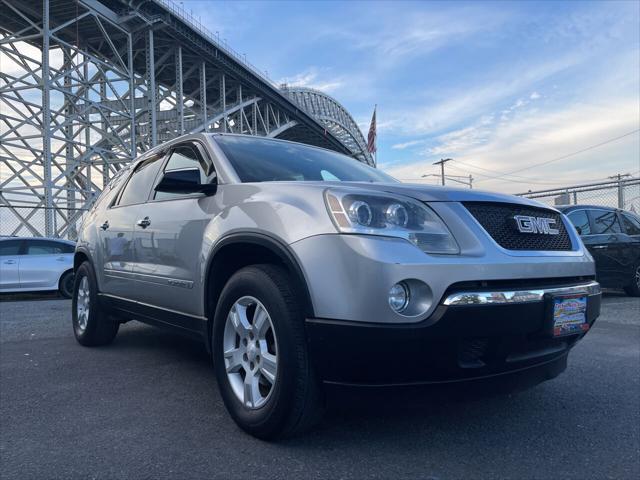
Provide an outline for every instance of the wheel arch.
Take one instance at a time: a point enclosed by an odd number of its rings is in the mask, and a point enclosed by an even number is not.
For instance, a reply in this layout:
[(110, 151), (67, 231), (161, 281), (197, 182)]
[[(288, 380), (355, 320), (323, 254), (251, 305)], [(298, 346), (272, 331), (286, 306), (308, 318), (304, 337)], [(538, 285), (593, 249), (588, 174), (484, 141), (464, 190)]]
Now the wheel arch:
[(88, 251), (84, 250), (85, 249), (78, 248), (74, 254), (73, 263), (73, 271), (76, 272), (77, 270), (84, 261), (88, 261), (92, 263), (91, 257)]
[(222, 290), (231, 276), (237, 271), (245, 266), (263, 263), (276, 264), (285, 268), (291, 277), (294, 283), (293, 287), (302, 300), (303, 313), (308, 318), (313, 317), (313, 307), (306, 279), (297, 259), (288, 247), (282, 242), (268, 235), (260, 233), (238, 233), (228, 235), (219, 241), (213, 248), (206, 264), (204, 280), (204, 311), (207, 318), (206, 342), (207, 348), (211, 350), (211, 334), (215, 311)]

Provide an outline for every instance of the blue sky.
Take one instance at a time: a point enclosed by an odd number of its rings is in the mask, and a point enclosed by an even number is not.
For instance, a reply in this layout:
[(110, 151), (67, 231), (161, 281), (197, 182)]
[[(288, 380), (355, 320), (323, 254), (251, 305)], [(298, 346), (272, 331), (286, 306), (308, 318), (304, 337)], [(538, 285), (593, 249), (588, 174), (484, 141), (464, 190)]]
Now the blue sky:
[[(453, 175), (474, 175), (477, 187), (512, 192), (541, 189), (601, 179), (617, 173), (640, 173), (640, 44), (640, 2), (417, 2), (297, 2), (187, 1), (182, 4), (195, 13), (211, 31), (215, 31), (275, 81), (317, 88), (329, 93), (347, 107), (366, 134), (374, 104), (378, 105), (379, 167), (403, 180), (439, 172), (432, 162), (444, 157), (454, 157), (447, 172)], [(624, 138), (542, 167), (531, 166), (593, 146), (634, 131)]]

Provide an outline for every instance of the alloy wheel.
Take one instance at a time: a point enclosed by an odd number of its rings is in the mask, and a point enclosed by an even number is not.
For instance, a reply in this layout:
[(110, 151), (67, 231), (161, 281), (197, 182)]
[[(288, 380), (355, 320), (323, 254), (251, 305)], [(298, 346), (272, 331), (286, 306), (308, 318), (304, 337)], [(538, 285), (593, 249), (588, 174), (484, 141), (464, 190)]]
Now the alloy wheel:
[(80, 331), (84, 331), (86, 329), (89, 317), (90, 309), (90, 288), (87, 276), (83, 276), (79, 284), (77, 296), (76, 314), (77, 318), (77, 324)]
[(223, 347), (225, 367), (228, 379), (234, 393), (244, 406), (252, 409), (259, 408), (265, 404), (274, 389), (277, 376), (277, 364), (278, 360), (276, 335), (269, 313), (261, 302), (252, 296), (244, 296), (235, 302), (231, 308), (226, 320), (223, 336)]

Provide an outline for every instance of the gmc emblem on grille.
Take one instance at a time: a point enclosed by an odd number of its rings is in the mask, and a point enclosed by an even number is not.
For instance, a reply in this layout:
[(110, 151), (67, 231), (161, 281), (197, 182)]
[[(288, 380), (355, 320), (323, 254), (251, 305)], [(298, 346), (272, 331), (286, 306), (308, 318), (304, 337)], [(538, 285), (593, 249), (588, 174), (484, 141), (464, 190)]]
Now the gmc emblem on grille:
[(552, 226), (556, 224), (556, 220), (552, 218), (521, 215), (517, 215), (513, 217), (515, 221), (518, 231), (522, 233), (528, 233), (552, 235), (557, 235), (561, 232)]

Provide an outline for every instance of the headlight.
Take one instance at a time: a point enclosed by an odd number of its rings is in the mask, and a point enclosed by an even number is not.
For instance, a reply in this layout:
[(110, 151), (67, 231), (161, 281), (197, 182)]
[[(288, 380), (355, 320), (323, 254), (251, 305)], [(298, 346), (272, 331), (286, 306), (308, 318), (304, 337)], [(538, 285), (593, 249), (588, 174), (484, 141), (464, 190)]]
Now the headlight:
[(426, 205), (412, 199), (387, 193), (369, 192), (361, 193), (346, 189), (330, 188), (325, 191), (325, 199), (328, 210), (338, 230), (342, 233), (349, 233), (397, 237), (406, 239), (426, 253), (449, 254), (459, 254), (459, 247), (446, 226), (433, 210)]

